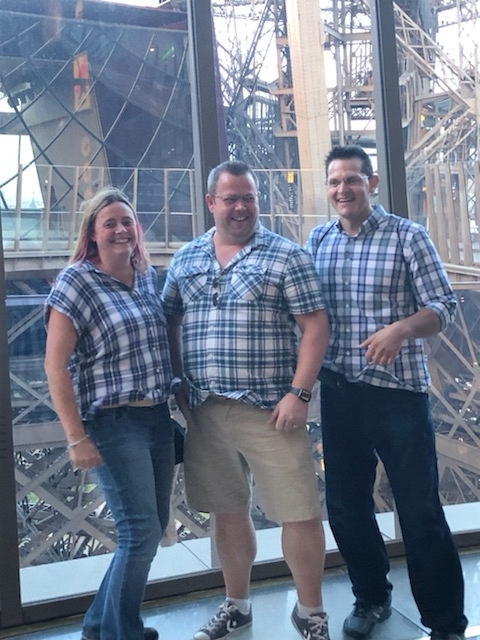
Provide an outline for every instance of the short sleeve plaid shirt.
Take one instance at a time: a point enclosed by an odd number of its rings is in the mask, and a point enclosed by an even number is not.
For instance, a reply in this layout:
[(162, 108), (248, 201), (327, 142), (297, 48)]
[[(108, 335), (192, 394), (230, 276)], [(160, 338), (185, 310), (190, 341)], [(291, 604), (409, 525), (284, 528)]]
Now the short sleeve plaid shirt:
[(166, 315), (182, 315), (184, 373), (190, 381), (190, 401), (192, 406), (199, 404), (211, 393), (238, 399), (265, 408), (273, 407), (289, 389), (295, 368), (297, 345), (296, 323), (293, 316), (325, 308), (317, 277), (310, 257), (301, 247), (270, 231), (259, 224), (251, 241), (239, 251), (222, 271), (215, 257), (212, 243), (213, 229), (176, 252), (169, 269), (162, 296)]
[(430, 308), (438, 315), (443, 330), (455, 316), (456, 300), (437, 252), (423, 226), (385, 212), (383, 207), (376, 205), (356, 236), (350, 236), (344, 232), (338, 222), (328, 223), (313, 229), (308, 239), (306, 248), (313, 258), (322, 288), (329, 317), (331, 336), (324, 362), (325, 367), (343, 375), (351, 382), (360, 381), (379, 386), (426, 392), (430, 382), (422, 339), (406, 341), (392, 366), (381, 366), (366, 363), (364, 351), (358, 347), (368, 336), (383, 327), (408, 316), (422, 308)]
[(168, 399), (172, 373), (166, 331), (166, 325), (157, 284), (157, 277), (152, 267), (143, 273), (136, 273), (133, 290), (95, 267), (90, 261), (69, 265), (59, 274), (46, 302), (45, 310), (47, 323), (49, 308), (54, 308), (71, 319), (78, 334), (78, 339), (70, 368), (77, 391), (82, 419), (90, 418), (98, 407), (119, 405), (148, 398), (161, 403)]

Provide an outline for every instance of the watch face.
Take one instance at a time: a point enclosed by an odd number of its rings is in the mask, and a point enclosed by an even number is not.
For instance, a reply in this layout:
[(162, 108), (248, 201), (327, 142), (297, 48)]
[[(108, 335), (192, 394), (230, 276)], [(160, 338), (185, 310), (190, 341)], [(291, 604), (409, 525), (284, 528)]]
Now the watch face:
[(312, 395), (310, 391), (306, 389), (294, 387), (291, 387), (290, 391), (300, 399), (305, 402), (309, 402), (311, 399)]

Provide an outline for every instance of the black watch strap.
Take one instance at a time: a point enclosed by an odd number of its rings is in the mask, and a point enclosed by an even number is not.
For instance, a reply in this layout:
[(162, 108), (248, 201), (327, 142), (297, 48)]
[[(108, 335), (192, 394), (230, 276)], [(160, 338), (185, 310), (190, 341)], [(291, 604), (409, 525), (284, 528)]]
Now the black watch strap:
[(295, 387), (291, 386), (293, 387), (290, 387), (289, 392), (294, 394), (295, 395), (301, 400), (306, 403), (310, 402), (312, 396), (311, 391), (308, 390), (303, 388)]

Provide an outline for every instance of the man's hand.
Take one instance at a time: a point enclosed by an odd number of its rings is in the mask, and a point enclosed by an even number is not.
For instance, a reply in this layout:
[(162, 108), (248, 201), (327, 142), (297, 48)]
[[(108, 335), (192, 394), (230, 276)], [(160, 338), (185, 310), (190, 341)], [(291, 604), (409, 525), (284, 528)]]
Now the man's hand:
[(289, 432), (300, 428), (304, 428), (307, 422), (308, 408), (307, 404), (292, 393), (287, 393), (278, 403), (274, 409), (268, 423), (274, 425), (277, 431)]
[(360, 344), (360, 348), (364, 348), (367, 361), (369, 363), (385, 366), (392, 364), (399, 352), (404, 338), (404, 333), (399, 323), (393, 323), (377, 331)]

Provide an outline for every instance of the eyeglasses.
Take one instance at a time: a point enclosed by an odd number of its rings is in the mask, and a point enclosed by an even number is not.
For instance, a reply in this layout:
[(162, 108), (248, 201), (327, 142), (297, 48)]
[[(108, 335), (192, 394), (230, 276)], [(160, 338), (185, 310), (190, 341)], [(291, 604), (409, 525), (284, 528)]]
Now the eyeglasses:
[(240, 199), (244, 205), (253, 205), (256, 201), (256, 196), (252, 194), (240, 195), (234, 195), (224, 196), (213, 194), (212, 197), (215, 198), (219, 198), (224, 204), (228, 206), (232, 206), (236, 204)]
[(362, 174), (358, 174), (349, 176), (340, 180), (333, 178), (327, 180), (327, 187), (335, 188), (339, 187), (342, 182), (349, 187), (359, 186), (364, 183), (365, 179), (369, 180), (369, 176)]

